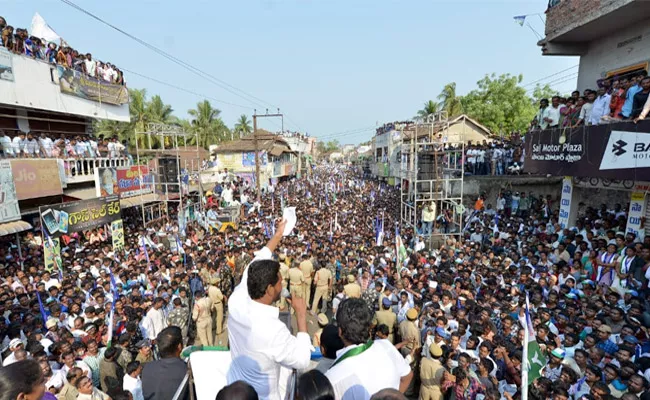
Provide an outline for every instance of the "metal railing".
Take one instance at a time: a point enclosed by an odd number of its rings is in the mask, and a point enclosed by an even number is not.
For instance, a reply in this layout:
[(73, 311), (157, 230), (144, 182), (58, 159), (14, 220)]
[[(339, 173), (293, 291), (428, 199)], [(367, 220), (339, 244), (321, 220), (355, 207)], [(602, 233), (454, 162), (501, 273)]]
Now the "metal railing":
[(113, 158), (70, 158), (64, 159), (64, 167), (66, 178), (68, 183), (77, 183), (86, 182), (94, 180), (95, 172), (96, 167), (97, 168), (126, 167), (132, 165), (129, 159), (125, 157)]

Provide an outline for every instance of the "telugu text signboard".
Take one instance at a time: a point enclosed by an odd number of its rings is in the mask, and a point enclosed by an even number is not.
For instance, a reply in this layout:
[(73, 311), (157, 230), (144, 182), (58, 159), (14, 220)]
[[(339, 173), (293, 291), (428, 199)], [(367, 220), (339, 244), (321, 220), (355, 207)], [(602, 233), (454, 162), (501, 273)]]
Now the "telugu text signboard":
[(81, 72), (66, 68), (62, 66), (57, 66), (59, 78), (59, 84), (61, 92), (67, 94), (76, 96), (85, 99), (100, 102), (118, 105), (124, 104), (129, 102), (129, 95), (126, 86), (107, 82), (100, 79), (89, 77)]
[(130, 197), (153, 192), (153, 175), (151, 175), (148, 166), (132, 166), (128, 167), (98, 168), (95, 173), (96, 195), (102, 197), (119, 194), (121, 198)]
[(650, 133), (650, 121), (641, 121), (637, 124), (629, 122), (583, 127), (576, 129), (553, 129), (541, 131), (534, 131), (526, 135), (524, 172), (534, 174), (559, 176), (598, 177), (619, 180), (646, 181), (650, 180)]
[(111, 223), (116, 220), (121, 219), (121, 212), (119, 196), (115, 195), (114, 196), (102, 197), (99, 198), (39, 207), (39, 211), (43, 226), (50, 237), (58, 237), (65, 234), (93, 229)]

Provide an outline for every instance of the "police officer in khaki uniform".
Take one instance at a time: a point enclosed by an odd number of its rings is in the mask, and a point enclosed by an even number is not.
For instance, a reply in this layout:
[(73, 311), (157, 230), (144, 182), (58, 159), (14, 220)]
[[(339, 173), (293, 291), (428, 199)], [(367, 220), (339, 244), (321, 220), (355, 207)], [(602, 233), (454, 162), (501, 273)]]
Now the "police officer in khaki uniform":
[(212, 307), (211, 307), (213, 322), (216, 329), (216, 342), (219, 342), (220, 337), (223, 333), (224, 301), (225, 301), (224, 296), (220, 289), (217, 287), (219, 280), (213, 277), (210, 281), (210, 284), (207, 292), (208, 296), (212, 303)]
[[(279, 254), (280, 268), (280, 272), (282, 279), (282, 289), (288, 289), (289, 271), (289, 267), (286, 262), (286, 254)], [(287, 306), (287, 302), (285, 297), (281, 296), (279, 301), (277, 305), (280, 310), (286, 310)]]
[(332, 281), (332, 277), (331, 273), (328, 269), (324, 268), (320, 268), (315, 274), (314, 279), (316, 286), (312, 307), (312, 312), (317, 313), (320, 300), (323, 299), (323, 305), (322, 309), (326, 309), (327, 304), (331, 291)]
[(295, 265), (291, 268), (290, 268), (288, 272), (289, 278), (289, 288), (291, 296), (294, 297), (294, 296), (304, 298), (305, 292), (303, 287), (304, 281), (304, 277), (302, 271)]
[(394, 344), (394, 336), (395, 330), (397, 326), (397, 317), (395, 313), (391, 310), (392, 303), (390, 299), (385, 296), (382, 302), (381, 309), (375, 313), (375, 316), (373, 322), (374, 326), (378, 326), (382, 324), (386, 325), (389, 329), (389, 333), (387, 338), (390, 342)]
[(304, 278), (304, 283), (303, 288), (305, 293), (303, 297), (305, 298), (307, 305), (309, 305), (311, 294), (311, 288), (314, 271), (314, 267), (307, 254), (303, 254), (303, 260), (300, 264), (300, 270), (302, 271)]
[(441, 386), (445, 370), (440, 360), (443, 353), (441, 348), (437, 343), (432, 343), (429, 347), (429, 352), (432, 358), (423, 357), (421, 361), (420, 370), (421, 385), (420, 390), (420, 400), (440, 400), (442, 397)]
[(209, 297), (205, 297), (205, 293), (201, 291), (197, 291), (196, 296), (197, 300), (194, 305), (192, 313), (192, 318), (196, 323), (197, 331), (197, 335), (202, 345), (213, 346), (213, 332), (211, 312), (212, 308), (212, 302)]
[(347, 298), (360, 298), (361, 296), (361, 289), (360, 285), (356, 282), (355, 276), (350, 274), (347, 278), (349, 283), (344, 286), (344, 292)]
[(412, 308), (407, 311), (406, 315), (406, 319), (400, 323), (399, 327), (399, 331), (400, 335), (402, 341), (406, 341), (407, 343), (402, 349), (402, 354), (406, 355), (406, 354), (410, 353), (413, 348), (419, 344), (420, 340), (420, 336), (419, 331), (415, 324), (415, 320), (417, 319), (418, 313), (415, 308)]
[(323, 331), (324, 327), (328, 325), (329, 321), (327, 317), (324, 313), (320, 313), (317, 317), (317, 321), (319, 326), (319, 328), (314, 334), (312, 338), (312, 344), (315, 348), (319, 349), (321, 344), (320, 338)]

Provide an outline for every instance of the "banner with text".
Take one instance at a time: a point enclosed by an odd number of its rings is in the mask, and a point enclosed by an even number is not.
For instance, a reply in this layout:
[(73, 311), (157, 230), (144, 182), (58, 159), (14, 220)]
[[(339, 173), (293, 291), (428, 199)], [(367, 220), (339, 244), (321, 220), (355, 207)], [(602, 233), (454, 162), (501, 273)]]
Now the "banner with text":
[(565, 177), (563, 181), (559, 214), (559, 217), (558, 221), (562, 229), (567, 228), (569, 224), (571, 205), (571, 201), (573, 189), (573, 183), (571, 177)]
[(124, 241), (123, 220), (119, 219), (111, 222), (111, 233), (113, 246), (113, 250), (116, 251), (124, 248)]
[(153, 175), (151, 175), (148, 166), (132, 166), (130, 167), (96, 168), (95, 172), (95, 176), (96, 196), (102, 197), (119, 194), (121, 198), (130, 197), (153, 192)]
[(117, 105), (121, 105), (129, 102), (129, 95), (126, 86), (107, 82), (100, 79), (93, 78), (86, 75), (81, 72), (69, 69), (62, 66), (57, 66), (59, 78), (59, 84), (61, 92), (89, 100)]
[(534, 174), (561, 176), (566, 175), (582, 177), (598, 177), (619, 180), (646, 181), (650, 179), (650, 131), (650, 119), (636, 123), (626, 122), (584, 127), (576, 129), (555, 129), (530, 132), (525, 138), (525, 153), (524, 172)]
[(39, 207), (40, 216), (44, 228), (51, 237), (58, 237), (65, 234), (93, 229), (111, 223), (116, 220), (121, 219), (121, 211), (119, 197), (118, 195), (99, 198)]
[(15, 186), (12, 173), (11, 164), (8, 160), (0, 160), (0, 223), (3, 223), (20, 219), (21, 217)]
[(642, 227), (642, 218), (645, 214), (646, 197), (644, 192), (632, 192), (626, 228), (626, 233), (631, 233), (635, 234), (637, 238), (643, 240), (645, 231)]

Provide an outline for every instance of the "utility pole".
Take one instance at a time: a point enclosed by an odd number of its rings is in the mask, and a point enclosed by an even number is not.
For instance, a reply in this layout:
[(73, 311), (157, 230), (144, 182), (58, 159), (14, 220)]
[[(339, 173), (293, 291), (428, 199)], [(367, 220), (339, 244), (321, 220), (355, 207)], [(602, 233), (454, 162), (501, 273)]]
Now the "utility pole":
[(283, 114), (281, 114), (278, 107), (276, 114), (269, 114), (267, 108), (265, 114), (257, 114), (255, 109), (254, 111), (253, 120), (253, 134), (255, 154), (255, 173), (256, 181), (257, 201), (261, 203), (261, 193), (260, 170), (259, 149), (257, 123), (257, 118), (278, 117), (282, 118), (282, 130), (283, 128)]

